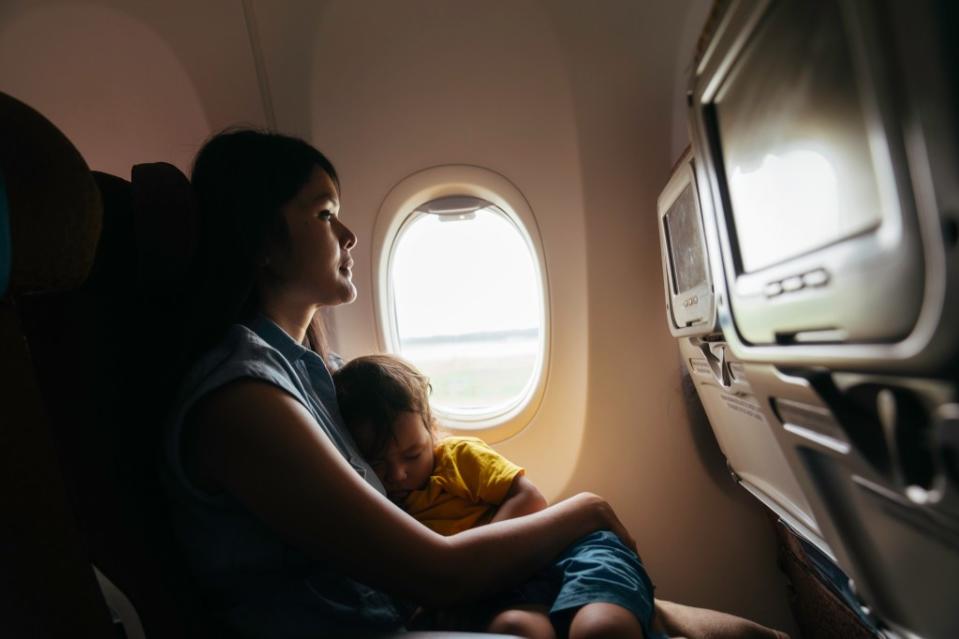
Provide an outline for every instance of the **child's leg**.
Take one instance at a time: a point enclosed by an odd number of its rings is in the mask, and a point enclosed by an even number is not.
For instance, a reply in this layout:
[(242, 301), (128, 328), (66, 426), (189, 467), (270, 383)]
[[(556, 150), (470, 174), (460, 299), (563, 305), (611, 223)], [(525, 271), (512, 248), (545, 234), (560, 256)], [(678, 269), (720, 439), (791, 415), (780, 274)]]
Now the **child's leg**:
[(576, 611), (569, 626), (568, 639), (651, 639), (644, 635), (641, 624), (633, 612), (615, 604), (605, 603), (592, 603), (584, 606)]
[(656, 617), (661, 623), (669, 636), (681, 636), (694, 639), (789, 639), (788, 635), (737, 616), (708, 609), (693, 607), (657, 599), (655, 603)]
[(548, 608), (544, 606), (529, 605), (531, 606), (520, 606), (501, 611), (495, 615), (487, 628), (487, 632), (518, 635), (527, 639), (557, 639), (548, 614)]
[(646, 639), (657, 639), (662, 636), (653, 623), (653, 587), (636, 553), (625, 545), (610, 531), (601, 531), (584, 537), (571, 546), (557, 559), (555, 566), (561, 576), (561, 586), (550, 613), (559, 636), (582, 637), (642, 637)]

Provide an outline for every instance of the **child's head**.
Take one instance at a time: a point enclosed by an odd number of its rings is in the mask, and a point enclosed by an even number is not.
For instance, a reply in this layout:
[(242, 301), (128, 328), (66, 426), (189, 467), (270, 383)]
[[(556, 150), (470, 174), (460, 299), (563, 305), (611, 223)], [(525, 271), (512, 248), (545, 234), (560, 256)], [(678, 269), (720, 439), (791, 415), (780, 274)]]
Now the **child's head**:
[(429, 380), (411, 365), (398, 357), (386, 355), (371, 355), (352, 360), (333, 375), (340, 411), (361, 452), (383, 482), (391, 499), (401, 501), (409, 491), (420, 489), (426, 484), (433, 468), (433, 447), (436, 435), (436, 430), (429, 404)]

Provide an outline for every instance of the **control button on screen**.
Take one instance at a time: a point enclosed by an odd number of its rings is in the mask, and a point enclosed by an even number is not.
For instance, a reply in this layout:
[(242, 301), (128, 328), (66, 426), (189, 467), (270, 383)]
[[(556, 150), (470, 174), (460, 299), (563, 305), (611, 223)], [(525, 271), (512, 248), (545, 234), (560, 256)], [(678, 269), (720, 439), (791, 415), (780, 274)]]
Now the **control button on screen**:
[(801, 276), (793, 276), (788, 278), (787, 278), (782, 281), (782, 290), (785, 292), (791, 292), (799, 290), (803, 288), (804, 284), (803, 280)]
[(829, 280), (829, 274), (823, 269), (819, 269), (806, 273), (802, 276), (802, 280), (806, 287), (818, 287), (826, 285)]

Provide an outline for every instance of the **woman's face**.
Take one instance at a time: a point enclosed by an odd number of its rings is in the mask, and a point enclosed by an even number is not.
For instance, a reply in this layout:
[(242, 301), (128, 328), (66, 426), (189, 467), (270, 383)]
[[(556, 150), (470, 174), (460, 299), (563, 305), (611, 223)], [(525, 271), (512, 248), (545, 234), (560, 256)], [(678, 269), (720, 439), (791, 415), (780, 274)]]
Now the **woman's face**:
[(328, 174), (316, 166), (308, 181), (296, 196), (282, 208), (282, 212), (287, 226), (289, 242), (287, 248), (277, 247), (271, 252), (268, 266), (271, 273), (278, 277), (284, 287), (308, 304), (333, 305), (354, 301), (357, 290), (352, 281), (353, 260), (349, 253), (356, 243), (356, 235), (339, 220), (339, 196), (337, 187)]

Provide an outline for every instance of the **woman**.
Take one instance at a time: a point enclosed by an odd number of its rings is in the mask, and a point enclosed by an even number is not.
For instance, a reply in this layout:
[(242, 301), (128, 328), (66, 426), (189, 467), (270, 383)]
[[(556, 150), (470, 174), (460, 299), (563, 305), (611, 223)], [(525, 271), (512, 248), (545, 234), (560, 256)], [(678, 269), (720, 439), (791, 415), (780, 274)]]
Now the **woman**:
[(331, 163), (307, 143), (280, 135), (240, 130), (214, 136), (197, 155), (192, 176), (201, 211), (200, 243), (192, 280), (198, 285), (190, 315), (191, 366), (166, 433), (164, 468), (175, 526), (216, 621), (239, 636), (312, 637), (346, 629), (396, 629), (402, 627), (413, 606), (385, 593), (399, 593), (420, 604), (443, 606), (476, 599), (516, 584), (543, 567), (572, 541), (595, 530), (610, 529), (631, 546), (636, 546), (608, 504), (596, 495), (581, 493), (535, 514), (444, 538), (422, 526), (385, 498), (385, 491), (342, 427), (328, 368), (331, 363), (317, 319), (322, 308), (350, 302), (356, 297), (350, 252), (357, 239), (339, 217), (339, 181)]

